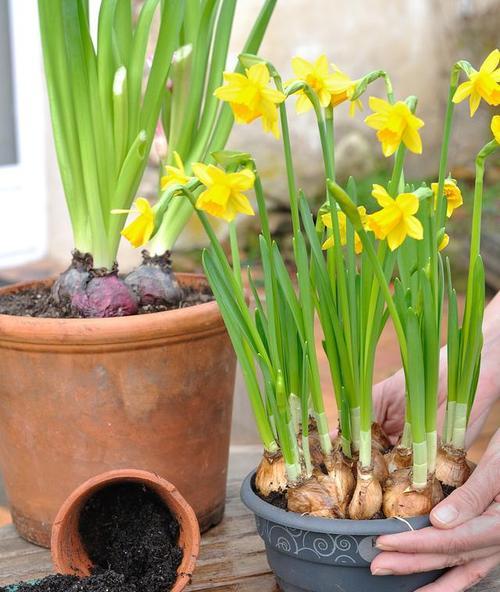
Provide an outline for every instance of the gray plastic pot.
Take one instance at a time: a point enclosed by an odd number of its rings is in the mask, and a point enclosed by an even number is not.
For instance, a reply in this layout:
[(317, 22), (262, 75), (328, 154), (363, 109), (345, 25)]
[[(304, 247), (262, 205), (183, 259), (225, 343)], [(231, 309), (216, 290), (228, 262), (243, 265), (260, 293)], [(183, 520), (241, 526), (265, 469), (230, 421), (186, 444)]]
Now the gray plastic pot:
[[(436, 571), (405, 576), (371, 576), (370, 563), (379, 552), (374, 546), (378, 535), (398, 533), (409, 529), (404, 522), (394, 519), (361, 521), (347, 520), (333, 520), (304, 516), (277, 508), (261, 500), (252, 489), (254, 471), (245, 478), (241, 488), (241, 500), (255, 514), (257, 530), (265, 544), (268, 561), (283, 592), (412, 592), (436, 580), (444, 571)], [(418, 517), (407, 520), (415, 531), (431, 525), (427, 517)]]

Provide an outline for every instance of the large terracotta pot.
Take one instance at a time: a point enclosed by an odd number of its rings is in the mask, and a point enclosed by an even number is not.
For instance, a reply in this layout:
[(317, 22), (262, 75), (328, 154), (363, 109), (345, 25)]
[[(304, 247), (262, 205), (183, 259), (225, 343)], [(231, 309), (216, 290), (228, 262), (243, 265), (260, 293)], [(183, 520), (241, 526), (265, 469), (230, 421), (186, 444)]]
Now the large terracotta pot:
[[(49, 546), (52, 522), (63, 501), (79, 484), (100, 473), (119, 468), (136, 468), (155, 472), (172, 482), (195, 510), (202, 531), (219, 522), (223, 517), (235, 372), (235, 356), (216, 302), (211, 302), (178, 310), (153, 314), (109, 319), (48, 319), (0, 315), (0, 463), (15, 525), (22, 536), (40, 545)], [(196, 287), (206, 283), (203, 276), (178, 274), (180, 284)], [(20, 284), (0, 290), (0, 294), (13, 293), (32, 284)]]

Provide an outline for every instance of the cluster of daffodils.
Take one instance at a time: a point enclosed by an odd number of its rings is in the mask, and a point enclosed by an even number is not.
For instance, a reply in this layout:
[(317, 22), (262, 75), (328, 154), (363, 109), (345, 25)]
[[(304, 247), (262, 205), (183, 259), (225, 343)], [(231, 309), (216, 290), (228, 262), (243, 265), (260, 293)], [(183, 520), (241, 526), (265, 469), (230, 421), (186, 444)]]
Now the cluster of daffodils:
[[(465, 313), (460, 321), (450, 264), (442, 253), (449, 241), (445, 224), (464, 200), (457, 182), (446, 173), (452, 114), (455, 104), (470, 96), (472, 116), (482, 99), (491, 106), (499, 105), (499, 51), (490, 54), (478, 72), (467, 62), (458, 62), (452, 71), (438, 178), (431, 186), (406, 184), (404, 170), (406, 155), (422, 153), (420, 130), (425, 123), (416, 115), (417, 98), (395, 99), (389, 75), (380, 69), (354, 80), (320, 56), (314, 63), (298, 57), (291, 62), (295, 77), (284, 83), (273, 65), (247, 53), (239, 57), (245, 72), (224, 74), (224, 84), (213, 93), (229, 106), (239, 124), (261, 119), (264, 130), (283, 140), (293, 234), (294, 267), (291, 271), (272, 236), (261, 178), (250, 153), (220, 151), (213, 154), (214, 164), (193, 163), (189, 176), (179, 156), (175, 157), (176, 166), (168, 166), (162, 180), (163, 196), (151, 211), (138, 201), (139, 216), (127, 230), (133, 237), (142, 223), (146, 235), (156, 226), (165, 201), (179, 199), (191, 204), (210, 238), (211, 248), (203, 253), (203, 264), (243, 371), (246, 386), (265, 451), (256, 474), (255, 488), (263, 496), (282, 494), (290, 511), (331, 518), (369, 519), (379, 515), (405, 517), (426, 514), (443, 498), (442, 485), (456, 487), (468, 478), (469, 470), (465, 455), (465, 431), (478, 380), (482, 340), (481, 326), (484, 303), (484, 272), (480, 255), (480, 232), (485, 159), (499, 148), (499, 115), (492, 118), (493, 137), (477, 155), (469, 272)], [(386, 98), (370, 97), (366, 125), (375, 130), (384, 155), (393, 161), (387, 183), (373, 185), (371, 195), (361, 195), (352, 177), (343, 188), (335, 180), (334, 112), (342, 103), (349, 102), (351, 114), (361, 105), (361, 98), (372, 82), (382, 77), (385, 83)], [(395, 326), (406, 382), (406, 422), (397, 446), (393, 446), (373, 418), (372, 392), (375, 357), (381, 332), (388, 321)], [(304, 194), (297, 187), (285, 102), (294, 95), (298, 114), (312, 109), (316, 117), (325, 173), (325, 200), (318, 212), (312, 212)], [(247, 193), (253, 188), (262, 230), (259, 241), (265, 287), (258, 290), (250, 267), (247, 279), (256, 305), (248, 306), (243, 282), (235, 218), (238, 214), (255, 215)], [(339, 418), (339, 434), (332, 442), (319, 375), (314, 318), (319, 317)], [(442, 313), (445, 297), (448, 301), (448, 404), (446, 421), (439, 440), (437, 418)], [(226, 254), (212, 228), (207, 214), (229, 222), (231, 260)]]

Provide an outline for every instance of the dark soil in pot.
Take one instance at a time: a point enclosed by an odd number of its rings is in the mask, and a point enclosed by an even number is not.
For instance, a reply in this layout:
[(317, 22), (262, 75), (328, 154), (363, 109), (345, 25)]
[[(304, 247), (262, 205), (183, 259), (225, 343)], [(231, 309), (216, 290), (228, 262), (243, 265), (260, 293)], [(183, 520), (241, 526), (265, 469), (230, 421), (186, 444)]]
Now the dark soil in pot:
[[(142, 485), (128, 483), (114, 485), (101, 490), (89, 499), (82, 512), (80, 520), (80, 533), (88, 554), (94, 565), (91, 575), (83, 578), (58, 574), (47, 577), (34, 584), (22, 584), (15, 588), (17, 592), (166, 592), (171, 589), (177, 578), (177, 571), (182, 559), (182, 552), (177, 543), (179, 535), (179, 524), (162, 501), (152, 492)], [(0, 592), (8, 592), (8, 588), (0, 588)]]
[[(50, 285), (41, 284), (34, 287), (19, 291), (13, 294), (7, 294), (0, 296), (0, 314), (45, 318), (79, 318), (68, 302), (56, 303), (52, 298)], [(208, 287), (200, 291), (189, 286), (181, 286), (182, 296), (178, 304), (173, 305), (155, 304), (143, 305), (139, 307), (138, 314), (147, 314), (188, 307), (212, 301), (214, 297)]]

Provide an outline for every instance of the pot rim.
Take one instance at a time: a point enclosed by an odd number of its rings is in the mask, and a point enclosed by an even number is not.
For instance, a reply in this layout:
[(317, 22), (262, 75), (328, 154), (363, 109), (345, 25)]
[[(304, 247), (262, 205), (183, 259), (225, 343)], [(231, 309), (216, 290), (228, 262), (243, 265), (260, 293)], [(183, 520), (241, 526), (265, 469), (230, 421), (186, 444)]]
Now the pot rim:
[(190, 583), (199, 553), (201, 536), (196, 516), (192, 508), (173, 484), (155, 473), (138, 469), (119, 469), (105, 472), (89, 479), (76, 488), (65, 500), (59, 510), (53, 524), (51, 539), (51, 553), (54, 566), (59, 573), (75, 573), (82, 575), (70, 563), (65, 561), (65, 529), (69, 529), (68, 522), (71, 518), (72, 513), (80, 511), (83, 505), (91, 496), (104, 487), (119, 483), (128, 482), (143, 484), (150, 488), (165, 504), (178, 521), (180, 529), (179, 542), (183, 552), (182, 560), (177, 570), (177, 577), (170, 592), (180, 592)]
[[(175, 338), (186, 334), (202, 336), (216, 332), (225, 332), (225, 326), (217, 302), (213, 301), (173, 310), (141, 315), (96, 319), (61, 319), (19, 316), (0, 314), (0, 342), (43, 344), (97, 344), (126, 343), (132, 341), (150, 341), (156, 338)], [(182, 285), (191, 286), (208, 286), (208, 281), (203, 274), (180, 273), (175, 275)], [(50, 279), (19, 283), (0, 288), (0, 295), (12, 293), (37, 285), (50, 285), (54, 280)]]
[(369, 536), (401, 533), (410, 530), (408, 523), (414, 531), (430, 526), (429, 516), (421, 516), (403, 520), (397, 518), (366, 520), (332, 519), (307, 516), (301, 515), (278, 508), (262, 500), (253, 490), (252, 483), (256, 470), (252, 470), (243, 481), (240, 492), (240, 496), (243, 504), (259, 517), (291, 528), (324, 534), (344, 534), (358, 536)]

